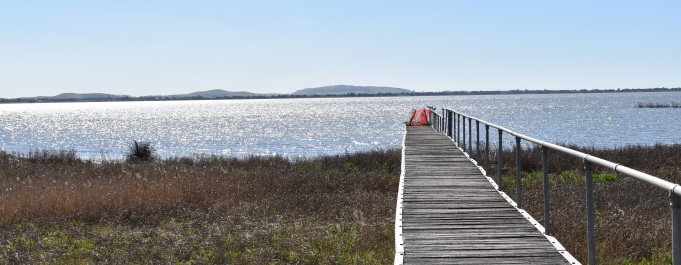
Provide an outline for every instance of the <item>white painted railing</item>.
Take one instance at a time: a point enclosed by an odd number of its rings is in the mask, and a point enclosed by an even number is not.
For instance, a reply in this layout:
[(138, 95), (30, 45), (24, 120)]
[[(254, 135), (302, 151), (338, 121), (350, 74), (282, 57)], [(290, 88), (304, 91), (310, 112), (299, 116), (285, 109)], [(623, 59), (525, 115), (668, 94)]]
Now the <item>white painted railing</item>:
[(516, 187), (516, 203), (518, 208), (522, 208), (521, 164), (520, 159), (522, 150), (521, 141), (526, 141), (540, 146), (542, 150), (544, 209), (544, 228), (547, 235), (551, 234), (549, 201), (550, 195), (548, 172), (548, 151), (552, 150), (579, 158), (583, 160), (586, 178), (587, 239), (588, 255), (588, 264), (596, 264), (595, 253), (594, 208), (592, 166), (597, 165), (634, 178), (669, 192), (672, 218), (672, 250), (673, 264), (681, 265), (681, 212), (679, 208), (679, 199), (681, 192), (679, 185), (628, 167), (605, 160), (585, 153), (530, 137), (492, 123), (448, 109), (442, 109), (442, 113), (437, 113), (433, 108), (430, 119), (432, 127), (439, 132), (442, 132), (451, 138), (464, 152), (472, 153), (473, 120), (475, 124), (476, 145), (477, 163), (481, 165), (480, 150), (480, 124), (485, 126), (485, 171), (489, 173), (490, 155), (489, 149), (490, 135), (490, 127), (498, 130), (498, 190), (502, 189), (502, 158), (501, 154), (503, 150), (502, 142), (503, 132), (515, 137)]

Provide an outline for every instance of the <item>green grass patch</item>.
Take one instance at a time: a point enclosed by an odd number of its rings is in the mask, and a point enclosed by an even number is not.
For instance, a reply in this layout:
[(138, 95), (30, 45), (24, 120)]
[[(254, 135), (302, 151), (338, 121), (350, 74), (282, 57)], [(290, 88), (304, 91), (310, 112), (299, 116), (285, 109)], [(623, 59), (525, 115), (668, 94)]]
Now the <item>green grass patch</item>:
[(389, 224), (363, 223), (351, 223), (327, 221), (321, 222), (313, 219), (291, 220), (280, 220), (273, 222), (252, 223), (247, 226), (237, 225), (236, 220), (209, 221), (191, 218), (181, 221), (173, 221), (155, 226), (129, 226), (118, 224), (71, 224), (64, 226), (47, 226), (35, 225), (21, 228), (13, 235), (5, 239), (6, 243), (0, 247), (0, 263), (31, 263), (78, 264), (107, 263), (146, 264), (158, 262), (176, 264), (385, 264), (391, 262), (394, 249), (386, 242), (392, 238), (393, 229)]
[[(521, 184), (523, 188), (532, 188), (538, 186), (543, 186), (543, 171), (521, 171)], [(515, 187), (516, 176), (504, 176), (502, 179), (504, 187)], [(555, 181), (555, 177), (550, 176), (549, 177), (549, 182), (552, 183)], [(506, 186), (511, 185), (513, 186)]]
[[(572, 171), (562, 171), (561, 174), (561, 180), (566, 181), (571, 181), (577, 183), (582, 184), (586, 182), (586, 176), (578, 174)], [(592, 178), (594, 182), (602, 182), (615, 181), (619, 180), (616, 174), (611, 172), (599, 172), (597, 173), (592, 173)]]

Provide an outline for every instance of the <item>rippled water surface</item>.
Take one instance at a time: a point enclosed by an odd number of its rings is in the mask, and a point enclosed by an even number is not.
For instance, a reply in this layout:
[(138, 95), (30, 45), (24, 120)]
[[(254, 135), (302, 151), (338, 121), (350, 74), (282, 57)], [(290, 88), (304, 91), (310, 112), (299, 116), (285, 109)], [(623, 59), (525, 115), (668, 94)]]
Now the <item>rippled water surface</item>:
[(427, 106), (448, 107), (520, 132), (529, 136), (556, 143), (567, 143), (590, 146), (619, 146), (631, 144), (681, 143), (681, 109), (641, 109), (635, 107), (636, 102), (681, 102), (681, 93), (628, 93), (537, 95), (444, 96), (426, 97), (299, 99), (141, 102), (13, 104), (0, 104), (0, 148), (6, 151), (26, 153), (34, 149), (75, 150), (80, 156), (88, 158), (119, 158), (133, 140), (150, 141), (161, 156), (223, 155), (228, 156), (259, 155), (310, 156), (322, 154), (335, 154), (401, 146), (405, 122), (411, 109)]

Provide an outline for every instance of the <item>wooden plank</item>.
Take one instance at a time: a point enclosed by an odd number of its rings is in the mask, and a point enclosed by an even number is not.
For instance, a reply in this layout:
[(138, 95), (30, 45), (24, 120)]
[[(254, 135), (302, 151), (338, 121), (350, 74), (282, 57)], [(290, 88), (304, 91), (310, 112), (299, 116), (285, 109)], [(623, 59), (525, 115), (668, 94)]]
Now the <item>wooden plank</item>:
[(405, 168), (402, 210), (402, 235), (404, 239), (404, 264), (570, 264), (537, 229), (499, 194), (481, 173), (479, 169), (456, 147), (450, 139), (428, 127), (410, 127), (406, 131), (404, 155)]

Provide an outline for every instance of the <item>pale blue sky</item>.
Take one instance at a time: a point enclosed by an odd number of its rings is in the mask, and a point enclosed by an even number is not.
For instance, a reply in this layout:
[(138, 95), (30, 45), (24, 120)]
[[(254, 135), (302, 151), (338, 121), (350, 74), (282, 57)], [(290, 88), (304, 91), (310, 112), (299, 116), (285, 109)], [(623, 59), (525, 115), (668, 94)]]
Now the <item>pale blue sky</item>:
[(138, 96), (176, 94), (215, 89), (264, 93), (289, 93), (302, 88), (341, 84), (356, 85), (394, 86), (419, 91), (543, 89), (601, 89), (667, 87), (681, 87), (681, 1), (426, 1), (103, 1), (20, 1), (0, 0), (0, 98), (52, 95), (64, 92), (86, 93), (97, 92)]

